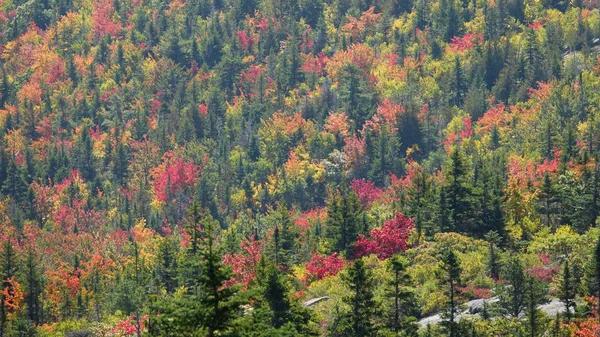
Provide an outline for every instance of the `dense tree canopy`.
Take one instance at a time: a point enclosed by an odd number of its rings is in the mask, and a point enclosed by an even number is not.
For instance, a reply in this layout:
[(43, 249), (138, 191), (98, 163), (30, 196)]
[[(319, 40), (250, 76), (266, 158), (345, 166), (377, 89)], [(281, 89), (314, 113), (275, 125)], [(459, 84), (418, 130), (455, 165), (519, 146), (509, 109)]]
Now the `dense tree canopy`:
[[(568, 336), (597, 336), (600, 295), (600, 246), (597, 226), (600, 213), (600, 45), (600, 14), (597, 1), (531, 0), (360, 0), (164, 0), (0, 0), (0, 336)], [(461, 315), (465, 301), (489, 298), (477, 316)], [(548, 315), (538, 307), (551, 299), (564, 304), (560, 316)], [(416, 324), (420, 319), (440, 313), (442, 324)]]

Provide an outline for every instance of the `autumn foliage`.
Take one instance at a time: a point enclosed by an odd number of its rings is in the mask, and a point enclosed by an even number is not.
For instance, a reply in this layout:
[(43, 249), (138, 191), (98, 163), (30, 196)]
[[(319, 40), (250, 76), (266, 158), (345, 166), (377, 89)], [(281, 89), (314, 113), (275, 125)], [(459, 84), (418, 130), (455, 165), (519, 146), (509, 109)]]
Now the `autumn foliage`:
[(394, 254), (407, 249), (407, 241), (414, 227), (413, 220), (405, 216), (400, 213), (396, 213), (393, 219), (386, 220), (381, 228), (373, 229), (369, 234), (369, 238), (360, 235), (355, 247), (355, 255), (359, 257), (371, 254), (375, 254), (381, 259), (385, 259), (390, 257)]

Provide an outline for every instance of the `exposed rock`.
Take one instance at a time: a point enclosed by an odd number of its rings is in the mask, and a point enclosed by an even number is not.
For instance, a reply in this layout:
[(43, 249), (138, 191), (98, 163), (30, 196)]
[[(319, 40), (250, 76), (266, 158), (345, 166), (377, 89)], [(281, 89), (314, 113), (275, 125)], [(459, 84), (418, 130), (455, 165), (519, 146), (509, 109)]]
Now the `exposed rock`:
[[(488, 299), (478, 299), (470, 301), (462, 305), (467, 309), (456, 315), (456, 321), (459, 321), (464, 318), (469, 317), (479, 317), (479, 313), (483, 311), (484, 303), (493, 304), (500, 300), (496, 297)], [(547, 315), (552, 317), (557, 315), (557, 314), (565, 312), (565, 306), (559, 299), (555, 298), (548, 303), (538, 306), (538, 308)], [(433, 325), (441, 323), (443, 319), (440, 314), (437, 314), (432, 316), (426, 317), (418, 321), (421, 328), (425, 328), (429, 325)]]
[(311, 307), (320, 302), (324, 301), (328, 301), (330, 298), (327, 296), (324, 297), (316, 298), (303, 302), (303, 305), (310, 308)]

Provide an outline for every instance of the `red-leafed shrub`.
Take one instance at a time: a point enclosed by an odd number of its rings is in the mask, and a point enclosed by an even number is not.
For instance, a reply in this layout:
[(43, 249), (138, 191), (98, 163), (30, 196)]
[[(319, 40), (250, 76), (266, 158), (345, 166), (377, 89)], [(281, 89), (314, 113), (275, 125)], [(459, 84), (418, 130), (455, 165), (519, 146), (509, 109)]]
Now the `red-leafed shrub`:
[(414, 228), (414, 224), (412, 219), (407, 217), (400, 213), (396, 212), (395, 218), (385, 221), (384, 225), (378, 229), (373, 229), (370, 233), (370, 240), (364, 236), (359, 235), (355, 248), (355, 254), (357, 258), (371, 254), (376, 254), (379, 259), (385, 259), (390, 257), (394, 254), (407, 249), (406, 241)]
[(476, 33), (472, 33), (470, 32), (461, 37), (453, 37), (449, 45), (450, 49), (456, 52), (461, 52), (472, 49), (479, 43), (483, 42), (483, 35)]
[(470, 298), (481, 298), (488, 299), (491, 297), (491, 293), (490, 289), (482, 288), (478, 288), (472, 285), (473, 284), (469, 284), (465, 287), (456, 287), (457, 290), (465, 295)]
[(232, 267), (234, 275), (232, 279), (228, 283), (229, 285), (238, 284), (248, 286), (252, 280), (256, 279), (256, 267), (261, 258), (262, 250), (262, 245), (260, 241), (256, 241), (253, 237), (248, 240), (246, 240), (241, 243), (242, 253), (232, 254), (227, 254), (223, 256), (223, 263)]
[(319, 280), (329, 276), (335, 276), (338, 272), (344, 268), (346, 261), (343, 257), (338, 256), (338, 253), (333, 253), (332, 255), (325, 257), (316, 253), (314, 253), (310, 261), (306, 265), (307, 279)]
[[(136, 319), (135, 315), (132, 315), (126, 319), (119, 322), (116, 327), (112, 329), (112, 333), (118, 333), (121, 335), (130, 336), (134, 336), (138, 334), (138, 323)], [(148, 315), (143, 315), (139, 323), (140, 332), (144, 331), (146, 322), (148, 319)]]
[(527, 270), (527, 273), (533, 277), (545, 282), (551, 282), (555, 275), (559, 273), (559, 268), (553, 267), (534, 267)]
[(357, 195), (362, 205), (368, 208), (372, 203), (374, 201), (378, 199), (382, 195), (384, 191), (380, 188), (376, 187), (372, 182), (365, 179), (355, 179), (350, 183), (351, 187)]

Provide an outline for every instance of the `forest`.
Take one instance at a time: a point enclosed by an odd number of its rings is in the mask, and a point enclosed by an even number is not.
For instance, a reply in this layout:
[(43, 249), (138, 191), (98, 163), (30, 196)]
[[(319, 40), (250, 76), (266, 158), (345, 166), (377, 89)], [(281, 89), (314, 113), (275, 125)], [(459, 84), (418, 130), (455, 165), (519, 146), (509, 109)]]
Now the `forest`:
[(0, 337), (299, 337), (600, 337), (600, 2), (589, 0), (0, 0)]

